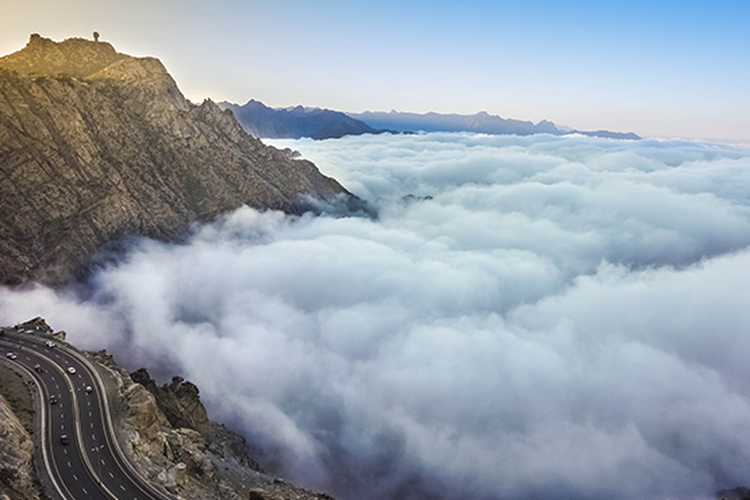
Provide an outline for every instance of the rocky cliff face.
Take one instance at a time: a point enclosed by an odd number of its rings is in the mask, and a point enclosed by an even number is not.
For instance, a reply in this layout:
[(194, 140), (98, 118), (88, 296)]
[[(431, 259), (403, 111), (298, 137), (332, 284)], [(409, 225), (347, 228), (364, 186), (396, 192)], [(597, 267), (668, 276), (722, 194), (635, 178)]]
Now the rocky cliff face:
[(245, 133), (230, 111), (225, 112), (208, 99), (198, 106), (185, 99), (159, 59), (137, 58), (118, 53), (109, 43), (72, 39), (57, 43), (34, 34), (25, 48), (0, 60), (0, 283), (17, 284), (31, 279), (56, 286), (65, 282), (86, 265), (92, 255), (106, 243), (126, 235), (143, 235), (164, 240), (175, 238), (193, 221), (209, 220), (221, 213), (246, 204), (252, 207), (277, 209), (296, 214), (308, 208), (304, 197), (351, 200), (351, 195), (333, 179), (323, 176), (311, 162), (291, 159), (289, 153), (269, 147)]
[(0, 498), (13, 498), (33, 500), (39, 500), (39, 493), (34, 484), (34, 454), (33, 443), (27, 431), (12, 410), (10, 404), (1, 394), (0, 397)]

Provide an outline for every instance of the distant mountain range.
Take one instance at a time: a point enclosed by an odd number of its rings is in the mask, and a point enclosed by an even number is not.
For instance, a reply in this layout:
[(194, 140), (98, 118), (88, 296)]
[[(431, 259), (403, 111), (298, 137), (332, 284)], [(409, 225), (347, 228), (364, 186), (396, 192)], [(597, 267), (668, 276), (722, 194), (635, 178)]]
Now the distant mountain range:
[(294, 138), (309, 137), (315, 139), (339, 138), (348, 135), (391, 133), (428, 132), (469, 132), (504, 135), (502, 134), (529, 135), (543, 133), (555, 135), (579, 134), (594, 137), (633, 140), (639, 140), (639, 136), (631, 132), (625, 133), (602, 130), (592, 131), (582, 131), (559, 128), (552, 122), (543, 120), (538, 123), (504, 118), (483, 111), (472, 115), (428, 113), (420, 114), (393, 111), (383, 112), (346, 113), (325, 109), (299, 106), (287, 108), (271, 108), (256, 100), (251, 100), (243, 105), (226, 102), (217, 103), (223, 110), (230, 109), (246, 131), (258, 138)]
[(594, 131), (581, 131), (558, 128), (555, 124), (544, 119), (535, 125), (533, 122), (502, 118), (496, 115), (491, 115), (484, 111), (471, 115), (447, 114), (440, 114), (432, 112), (424, 114), (409, 113), (393, 111), (389, 112), (372, 112), (368, 111), (360, 114), (349, 114), (349, 116), (363, 121), (373, 127), (387, 128), (401, 132), (410, 131), (439, 132), (471, 132), (502, 135), (503, 134), (528, 135), (543, 133), (558, 135), (579, 134), (588, 136), (617, 139), (638, 140), (639, 136), (631, 132), (625, 133), (602, 130)]
[(394, 131), (374, 128), (341, 112), (326, 109), (314, 108), (308, 108), (301, 106), (277, 109), (271, 108), (256, 100), (251, 100), (243, 105), (226, 102), (217, 103), (223, 110), (230, 109), (246, 131), (258, 138), (294, 138), (309, 137), (315, 139), (339, 138), (348, 135), (377, 134)]

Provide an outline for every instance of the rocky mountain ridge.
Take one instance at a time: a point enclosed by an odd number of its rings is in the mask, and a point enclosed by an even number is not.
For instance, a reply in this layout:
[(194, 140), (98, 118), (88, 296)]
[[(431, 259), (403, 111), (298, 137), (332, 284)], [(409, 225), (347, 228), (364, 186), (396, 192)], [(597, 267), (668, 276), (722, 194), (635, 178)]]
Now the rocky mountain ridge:
[(230, 109), (247, 132), (259, 138), (287, 138), (296, 139), (307, 137), (317, 140), (353, 135), (391, 133), (438, 132), (469, 132), (499, 135), (524, 135), (543, 134), (562, 135), (577, 134), (593, 137), (627, 140), (640, 140), (639, 136), (631, 132), (614, 132), (606, 130), (582, 131), (559, 127), (546, 119), (535, 124), (530, 121), (508, 119), (482, 111), (473, 115), (443, 114), (432, 112), (423, 114), (393, 111), (387, 113), (381, 112), (346, 113), (325, 109), (298, 106), (287, 108), (271, 108), (258, 101), (252, 99), (243, 105), (226, 102), (217, 103), (223, 109)]
[(34, 34), (25, 48), (0, 59), (0, 272), (1, 284), (18, 284), (32, 280), (55, 286), (65, 283), (86, 269), (90, 259), (104, 244), (131, 234), (170, 241), (180, 236), (193, 221), (207, 221), (244, 204), (255, 208), (300, 213), (315, 206), (310, 199), (350, 202), (355, 198), (333, 179), (322, 175), (310, 161), (292, 159), (290, 152), (268, 147), (245, 132), (233, 116), (208, 99), (197, 106), (186, 99), (159, 60), (151, 57), (137, 58), (116, 52), (109, 43), (73, 38), (58, 43)]
[(298, 139), (302, 137), (308, 137), (318, 140), (332, 138), (338, 138), (348, 135), (395, 133), (395, 131), (386, 129), (375, 129), (362, 121), (351, 117), (344, 113), (327, 109), (315, 108), (306, 108), (302, 106), (278, 109), (269, 107), (258, 101), (252, 99), (243, 105), (226, 102), (217, 103), (221, 108), (232, 110), (239, 122), (247, 132), (259, 138), (289, 138)]

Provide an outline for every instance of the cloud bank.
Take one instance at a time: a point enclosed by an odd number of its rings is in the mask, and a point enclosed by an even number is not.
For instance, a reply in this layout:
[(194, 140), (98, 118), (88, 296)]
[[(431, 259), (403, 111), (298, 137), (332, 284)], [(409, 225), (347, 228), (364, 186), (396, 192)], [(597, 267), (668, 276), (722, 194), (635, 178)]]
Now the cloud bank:
[(750, 151), (713, 144), (643, 141), (633, 143), (583, 138), (529, 137), (430, 134), (415, 136), (361, 136), (329, 141), (274, 141), (297, 149), (381, 211), (379, 219), (290, 216), (244, 208), (198, 230), (186, 245), (168, 245), (142, 239), (123, 261), (97, 274), (90, 297), (38, 288), (23, 292), (0, 289), (0, 320), (11, 324), (41, 314), (82, 346), (116, 350), (131, 366), (182, 374), (198, 385), (213, 417), (228, 422), (248, 436), (256, 459), (272, 470), (306, 486), (323, 489), (340, 498), (614, 499), (707, 498), (718, 489), (750, 484), (750, 308)]

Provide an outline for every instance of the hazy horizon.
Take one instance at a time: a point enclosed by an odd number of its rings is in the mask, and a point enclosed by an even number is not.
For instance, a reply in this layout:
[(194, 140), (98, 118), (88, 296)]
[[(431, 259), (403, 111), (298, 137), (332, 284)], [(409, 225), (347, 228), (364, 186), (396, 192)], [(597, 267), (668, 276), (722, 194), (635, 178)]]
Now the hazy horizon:
[(632, 131), (644, 137), (697, 139), (750, 144), (750, 101), (746, 95), (750, 38), (746, 25), (750, 10), (748, 2), (693, 3), (665, 2), (605, 4), (598, 2), (461, 2), (345, 2), (338, 0), (315, 3), (285, 0), (270, 3), (223, 0), (219, 2), (180, 1), (87, 2), (83, 0), (10, 2), (0, 3), (0, 53), (7, 54), (22, 48), (32, 32), (58, 40), (73, 37), (90, 37), (94, 29), (124, 54), (157, 56), (165, 64), (189, 99), (200, 102), (205, 98), (243, 103), (252, 97), (276, 108), (297, 105), (327, 108), (345, 112), (390, 111), (472, 114), (482, 111), (508, 118), (538, 122), (543, 119), (580, 130)]
[[(298, 215), (241, 207), (210, 222), (194, 222), (179, 243), (130, 238), (83, 283), (55, 290), (34, 283), (15, 288), (0, 286), (0, 323), (13, 324), (41, 315), (80, 349), (107, 349), (127, 368), (147, 367), (155, 376), (181, 375), (198, 386), (210, 416), (247, 436), (253, 458), (273, 474), (344, 500), (407, 499), (706, 500), (719, 489), (750, 486), (750, 308), (750, 64), (750, 2), (500, 2), (291, 0), (150, 1), (0, 0), (0, 55), (20, 50), (33, 32), (57, 41), (98, 32), (122, 54), (159, 57), (190, 101), (260, 101), (271, 107), (302, 105), (346, 112), (385, 111), (489, 114), (537, 123), (542, 120), (584, 131), (634, 132), (645, 140), (627, 141), (576, 136), (440, 133), (348, 136), (333, 140), (264, 140), (268, 145), (295, 150), (379, 212), (374, 218), (305, 198), (323, 212)], [(185, 135), (171, 132), (164, 137), (181, 145)]]

